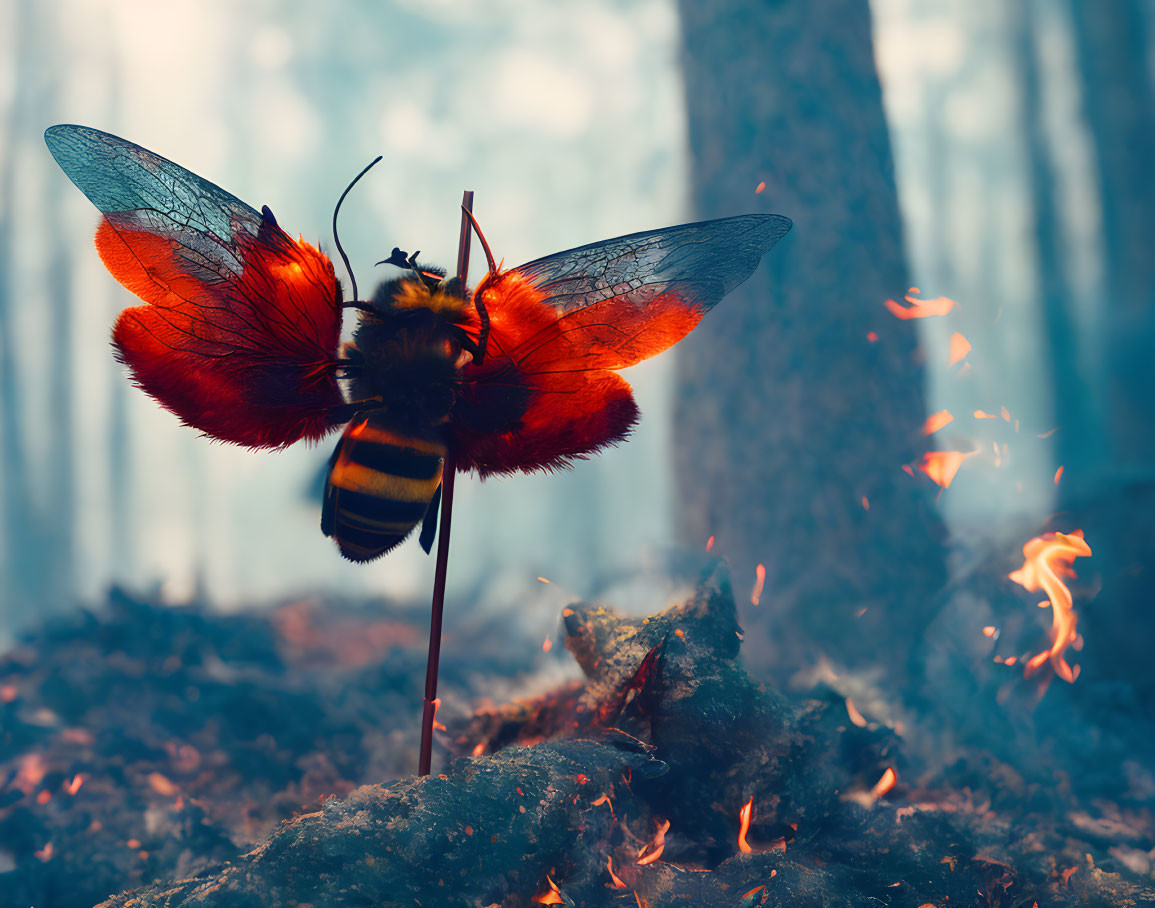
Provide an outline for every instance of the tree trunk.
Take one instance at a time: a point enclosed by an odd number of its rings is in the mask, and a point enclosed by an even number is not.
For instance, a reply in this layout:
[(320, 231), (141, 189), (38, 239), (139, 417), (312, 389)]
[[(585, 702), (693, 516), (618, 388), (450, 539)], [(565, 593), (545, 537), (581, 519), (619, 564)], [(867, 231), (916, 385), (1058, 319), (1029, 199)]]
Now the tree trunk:
[[(1144, 635), (1134, 631), (1150, 622), (1151, 540), (1155, 530), (1155, 361), (1155, 259), (1150, 251), (1155, 232), (1155, 176), (1150, 163), (1155, 144), (1155, 96), (1151, 83), (1147, 31), (1140, 4), (1130, 0), (1104, 0), (1087, 4), (1075, 1), (1068, 5), (1083, 93), (1083, 110), (1093, 143), (1102, 225), (1102, 280), (1098, 299), (1092, 301), (1094, 330), (1075, 337), (1082, 354), (1076, 361), (1056, 361), (1057, 372), (1078, 370), (1083, 362), (1098, 367), (1057, 400), (1059, 457), (1066, 467), (1059, 489), (1065, 520), (1085, 530), (1103, 586), (1094, 607), (1101, 619), (1087, 636), (1086, 663), (1104, 677), (1123, 677), (1138, 684), (1149, 701), (1155, 701), (1155, 671)], [(1048, 298), (1050, 324), (1061, 326), (1069, 315)]]
[(942, 532), (923, 483), (901, 471), (924, 450), (920, 430), (925, 411), (914, 322), (895, 320), (881, 304), (907, 290), (907, 280), (889, 137), (872, 53), (871, 24), (867, 0), (836, 0), (823, 4), (758, 0), (680, 0), (695, 214), (705, 218), (768, 210), (791, 217), (796, 225), (750, 281), (708, 317), (680, 349), (674, 441), (682, 537), (699, 546), (711, 535), (733, 566), (738, 590), (753, 581), (756, 563), (766, 564), (765, 605), (774, 610), (779, 661), (797, 651), (781, 633), (795, 627), (845, 661), (877, 663), (879, 643), (898, 649), (916, 640), (929, 599), (945, 579)]

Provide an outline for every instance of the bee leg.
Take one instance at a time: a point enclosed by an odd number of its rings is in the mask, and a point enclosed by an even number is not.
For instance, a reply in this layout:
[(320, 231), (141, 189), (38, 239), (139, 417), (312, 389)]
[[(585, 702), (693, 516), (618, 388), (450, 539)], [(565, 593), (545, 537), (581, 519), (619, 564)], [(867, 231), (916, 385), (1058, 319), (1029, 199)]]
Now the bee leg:
[(428, 555), (431, 551), (436, 534), (441, 496), (441, 486), (439, 485), (434, 493), (424, 517), (419, 538), (420, 545)]
[(488, 338), (490, 323), (487, 311), (479, 296), (475, 295), (474, 302), (480, 321), (480, 328), (477, 346), (477, 352), (474, 359), (475, 364), (480, 365), (484, 359)]

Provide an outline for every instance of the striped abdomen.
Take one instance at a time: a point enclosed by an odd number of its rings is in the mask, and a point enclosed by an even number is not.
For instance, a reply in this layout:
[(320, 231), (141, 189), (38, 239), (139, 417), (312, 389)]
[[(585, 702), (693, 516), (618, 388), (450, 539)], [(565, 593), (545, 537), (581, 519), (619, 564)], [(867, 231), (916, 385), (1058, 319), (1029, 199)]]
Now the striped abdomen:
[(390, 428), (384, 410), (358, 416), (346, 429), (331, 462), (326, 484), (322, 520), (322, 532), (335, 538), (343, 555), (353, 561), (368, 561), (380, 556), (401, 542), (423, 518), (441, 481), (446, 446), (439, 441), (409, 437)]

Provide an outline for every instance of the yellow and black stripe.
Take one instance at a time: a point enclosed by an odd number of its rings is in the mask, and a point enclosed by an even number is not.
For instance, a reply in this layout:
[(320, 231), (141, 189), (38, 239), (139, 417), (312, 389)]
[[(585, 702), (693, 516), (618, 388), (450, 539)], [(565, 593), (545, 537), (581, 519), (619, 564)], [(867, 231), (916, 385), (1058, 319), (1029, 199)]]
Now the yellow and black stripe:
[(344, 557), (360, 562), (375, 559), (401, 542), (423, 518), (441, 482), (446, 447), (441, 441), (411, 437), (390, 429), (386, 411), (376, 411), (358, 417), (347, 427), (330, 463), (322, 515), (322, 531), (335, 539)]

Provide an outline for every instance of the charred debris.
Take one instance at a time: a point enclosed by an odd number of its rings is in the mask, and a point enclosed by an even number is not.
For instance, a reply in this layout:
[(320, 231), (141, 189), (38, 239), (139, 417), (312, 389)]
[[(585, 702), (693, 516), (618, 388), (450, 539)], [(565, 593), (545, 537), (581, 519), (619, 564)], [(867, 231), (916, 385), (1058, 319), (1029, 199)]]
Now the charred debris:
[[(525, 667), (513, 656), (448, 637), (442, 696), (460, 706), (439, 737), (452, 755), (440, 773), (408, 777), (415, 759), (414, 704), (420, 703), (421, 628), (403, 617), (299, 603), (264, 614), (227, 616), (191, 608), (171, 609), (117, 595), (105, 613), (64, 620), (18, 645), (0, 663), (0, 906), (87, 906), (579, 905), (995, 906), (1155, 904), (1151, 774), (1139, 771), (1109, 799), (1070, 781), (1083, 770), (1080, 753), (1055, 747), (1022, 753), (972, 738), (946, 747), (936, 727), (945, 713), (926, 704), (923, 716), (856, 705), (835, 673), (800, 692), (781, 692), (750, 677), (739, 659), (742, 633), (725, 571), (717, 567), (688, 599), (648, 618), (630, 618), (600, 604), (575, 604), (562, 612), (567, 644), (585, 678), (506, 705), (464, 712), (481, 676), (510, 679)], [(972, 707), (987, 708), (980, 690)]]

